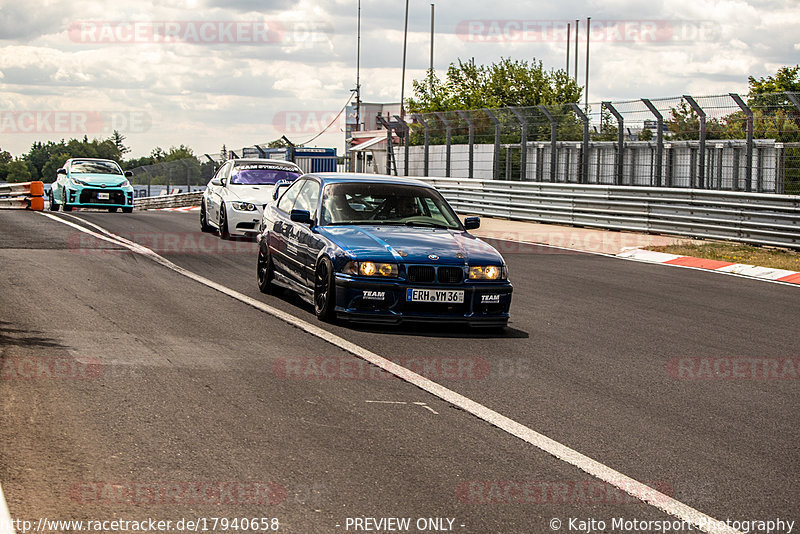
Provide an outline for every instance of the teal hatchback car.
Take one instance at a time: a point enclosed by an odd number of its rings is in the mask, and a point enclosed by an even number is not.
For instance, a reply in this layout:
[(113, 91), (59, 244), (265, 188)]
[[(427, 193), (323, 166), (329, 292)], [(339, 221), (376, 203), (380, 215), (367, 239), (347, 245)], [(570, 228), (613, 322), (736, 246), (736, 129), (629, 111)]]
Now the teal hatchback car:
[(130, 171), (123, 172), (117, 163), (112, 160), (92, 158), (70, 158), (57, 172), (57, 177), (51, 188), (49, 195), (50, 211), (57, 211), (61, 206), (64, 211), (70, 211), (75, 207), (99, 208), (114, 212), (121, 208), (123, 212), (130, 213), (133, 209), (133, 189), (127, 178), (133, 175)]

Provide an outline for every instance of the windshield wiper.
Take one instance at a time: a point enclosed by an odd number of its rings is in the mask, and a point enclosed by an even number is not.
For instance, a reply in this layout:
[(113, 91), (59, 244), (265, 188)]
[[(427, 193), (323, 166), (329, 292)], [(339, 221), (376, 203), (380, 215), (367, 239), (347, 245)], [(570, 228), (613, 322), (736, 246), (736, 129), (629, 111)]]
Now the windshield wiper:
[(429, 222), (422, 222), (409, 221), (405, 222), (405, 226), (412, 226), (428, 227), (444, 229), (450, 229), (452, 228), (439, 223)]

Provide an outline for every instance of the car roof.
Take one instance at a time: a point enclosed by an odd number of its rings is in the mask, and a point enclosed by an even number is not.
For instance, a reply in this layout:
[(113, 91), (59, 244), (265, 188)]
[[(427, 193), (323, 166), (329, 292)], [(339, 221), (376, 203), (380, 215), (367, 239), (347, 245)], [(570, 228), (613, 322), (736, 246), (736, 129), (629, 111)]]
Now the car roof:
[(66, 161), (68, 162), (72, 162), (77, 160), (80, 161), (97, 161), (112, 162), (118, 164), (117, 162), (111, 159), (102, 158), (82, 157), (76, 157), (74, 158), (70, 158)]
[(281, 164), (290, 167), (299, 168), (296, 164), (290, 161), (284, 160), (271, 159), (263, 158), (237, 158), (230, 161), (234, 161), (234, 167), (238, 164), (252, 164), (256, 163)]
[(340, 183), (386, 183), (398, 185), (408, 185), (429, 188), (433, 189), (434, 187), (420, 180), (408, 177), (404, 177), (376, 174), (348, 173), (327, 172), (322, 172), (318, 173), (310, 173), (305, 176), (315, 176), (325, 184)]

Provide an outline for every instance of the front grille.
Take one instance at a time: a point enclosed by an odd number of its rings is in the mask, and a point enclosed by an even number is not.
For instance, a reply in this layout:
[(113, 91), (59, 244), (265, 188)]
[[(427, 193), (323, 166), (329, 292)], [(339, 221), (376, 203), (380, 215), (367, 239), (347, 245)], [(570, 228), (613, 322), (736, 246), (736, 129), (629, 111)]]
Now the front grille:
[(463, 269), (460, 267), (439, 267), (437, 273), (438, 282), (444, 284), (456, 284), (461, 283), (463, 276)]
[(464, 275), (463, 267), (450, 266), (412, 265), (407, 267), (408, 283), (416, 283), (431, 284), (437, 282), (441, 284), (459, 284), (463, 281)]
[[(84, 188), (81, 192), (79, 202), (83, 204), (125, 204), (125, 195), (123, 191), (119, 190), (94, 189), (88, 188)], [(109, 199), (98, 199), (98, 193), (109, 193)]]
[(435, 279), (435, 268), (432, 266), (408, 266), (408, 281), (412, 283), (433, 283)]

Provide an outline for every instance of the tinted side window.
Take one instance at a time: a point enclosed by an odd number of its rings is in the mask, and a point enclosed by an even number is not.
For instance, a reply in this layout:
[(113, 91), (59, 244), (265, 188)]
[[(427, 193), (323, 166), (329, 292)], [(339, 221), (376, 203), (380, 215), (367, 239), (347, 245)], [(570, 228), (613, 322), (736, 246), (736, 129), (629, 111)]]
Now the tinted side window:
[(214, 178), (219, 179), (225, 176), (229, 167), (229, 163), (227, 163), (222, 166), (218, 170)]
[(320, 184), (312, 180), (305, 180), (306, 183), (297, 198), (293, 209), (303, 210), (308, 211), (314, 219), (320, 192)]
[(277, 207), (284, 212), (290, 212), (297, 196), (304, 185), (309, 181), (307, 180), (300, 180), (295, 182), (284, 192), (279, 201)]

